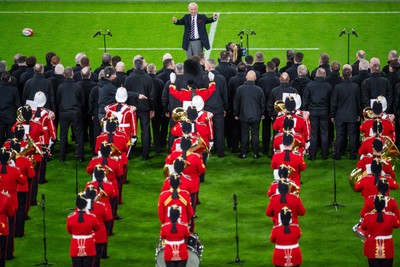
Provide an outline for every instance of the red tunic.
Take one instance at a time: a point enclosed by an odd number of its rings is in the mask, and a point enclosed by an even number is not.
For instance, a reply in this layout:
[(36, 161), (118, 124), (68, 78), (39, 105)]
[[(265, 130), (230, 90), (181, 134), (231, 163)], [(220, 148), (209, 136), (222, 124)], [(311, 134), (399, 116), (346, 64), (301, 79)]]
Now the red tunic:
[[(42, 149), (42, 145), (44, 140), (45, 132), (42, 125), (38, 122), (30, 121), (29, 123), (23, 122), (25, 123), (15, 123), (13, 127), (12, 128), (13, 133), (17, 124), (21, 125), (25, 128), (25, 132), (24, 141), (27, 141), (29, 136), (35, 142), (39, 149)], [(43, 156), (36, 153), (32, 156), (36, 162), (40, 162), (42, 161), (42, 157)], [(21, 146), (22, 148), (22, 144), (21, 142)]]
[[(207, 148), (209, 147), (209, 143), (211, 139), (212, 140), (210, 131), (208, 126), (203, 122), (196, 122), (195, 125), (196, 132), (191, 132), (191, 136), (197, 139), (197, 136), (200, 136), (204, 141)], [(181, 123), (176, 123), (171, 130), (171, 134), (174, 136), (180, 137), (183, 135), (182, 130)], [(201, 152), (203, 151), (198, 151)]]
[[(393, 197), (387, 196), (385, 196), (385, 210), (386, 212), (390, 212), (393, 213), (400, 221), (400, 213), (397, 202), (396, 201)], [(375, 195), (372, 195), (365, 199), (363, 208), (362, 209), (360, 213), (360, 216), (364, 218), (365, 214), (373, 211), (375, 207), (374, 208), (374, 203)]]
[[(171, 96), (175, 97), (177, 99), (181, 102), (186, 101), (191, 101), (192, 97), (192, 90), (184, 89), (177, 90), (175, 84), (170, 84), (169, 88), (169, 92)], [(210, 96), (214, 93), (216, 89), (216, 85), (215, 82), (210, 82), (209, 86), (208, 88), (196, 89), (195, 91), (195, 95), (197, 95), (201, 96), (205, 103), (207, 101)]]
[[(376, 185), (374, 182), (375, 178), (373, 175), (369, 174), (360, 179), (354, 186), (354, 190), (358, 192), (361, 192), (361, 194), (364, 198), (365, 199), (372, 195), (376, 195), (378, 194), (378, 190)], [(386, 195), (389, 196), (390, 194), (390, 189), (394, 190), (398, 189), (398, 183), (390, 177), (388, 176), (379, 176), (386, 178), (389, 185), (389, 189)]]
[[(121, 164), (124, 166), (128, 164), (128, 158), (126, 154), (128, 150), (128, 145), (130, 140), (127, 138), (125, 134), (117, 131), (113, 136), (112, 144), (115, 146), (116, 150), (115, 149), (112, 156), (116, 156), (121, 159)], [(97, 154), (100, 149), (100, 145), (105, 141), (108, 142), (108, 133), (103, 133), (98, 136), (96, 140), (95, 151)]]
[(400, 227), (400, 222), (393, 213), (387, 212), (382, 213), (384, 222), (376, 222), (378, 214), (377, 212), (365, 214), (364, 218), (361, 224), (361, 229), (366, 231), (366, 240), (364, 243), (364, 254), (367, 258), (376, 259), (389, 259), (394, 258), (394, 245), (392, 236), (393, 228), (397, 228)]
[(43, 128), (44, 132), (42, 143), (44, 145), (48, 146), (50, 141), (50, 138), (54, 140), (56, 139), (56, 128), (54, 124), (54, 120), (55, 116), (54, 112), (44, 108), (41, 108), (40, 111), (41, 113), (39, 118), (35, 118), (36, 112), (36, 110), (33, 110), (33, 120), (41, 124)]
[(135, 136), (137, 136), (136, 115), (136, 107), (121, 103), (121, 107), (120, 111), (117, 112), (118, 103), (114, 103), (116, 104), (111, 104), (105, 107), (105, 111), (106, 113), (105, 117), (108, 118), (112, 116), (115, 116), (118, 120), (119, 124), (118, 127), (118, 131), (125, 133), (127, 137), (129, 139)]
[(180, 211), (180, 215), (179, 222), (183, 223), (188, 224), (194, 214), (193, 208), (192, 207), (189, 193), (186, 191), (178, 189), (179, 199), (172, 199), (172, 190), (163, 191), (160, 195), (158, 205), (158, 216), (161, 223), (162, 224), (170, 221), (169, 216), (169, 211), (171, 206), (175, 205), (179, 206)]
[(293, 168), (292, 172), (289, 176), (290, 179), (294, 181), (296, 185), (300, 186), (300, 173), (306, 169), (306, 164), (302, 156), (297, 152), (290, 152), (290, 161), (286, 161), (284, 160), (286, 151), (281, 151), (283, 152), (274, 153), (274, 154), (271, 161), (271, 168), (274, 169), (279, 169), (280, 165), (284, 164)]
[[(110, 182), (102, 181), (103, 189), (106, 195), (103, 195), (101, 199), (99, 201), (105, 204), (107, 209), (107, 212), (108, 210), (110, 214), (112, 214), (112, 210), (110, 202), (110, 199), (117, 196), (113, 185)], [(91, 181), (86, 184), (85, 191), (91, 184), (97, 191), (99, 195), (99, 193), (100, 191), (98, 186), (98, 182), (96, 181)]]
[(196, 121), (199, 122), (206, 124), (210, 132), (210, 140), (213, 140), (214, 134), (214, 128), (212, 118), (213, 114), (211, 112), (203, 111), (199, 111), (198, 113), (198, 117)]
[[(383, 128), (381, 134), (384, 136), (388, 136), (394, 142), (396, 137), (395, 132), (395, 128), (393, 122), (387, 119), (381, 119), (382, 124)], [(360, 131), (362, 134), (363, 139), (367, 139), (366, 138), (375, 136), (372, 129), (373, 127), (374, 119), (370, 119), (363, 122), (360, 127)]]
[[(297, 147), (297, 151), (302, 155), (304, 155), (305, 146), (305, 142), (301, 134), (294, 133), (294, 147)], [(275, 152), (278, 152), (283, 150), (283, 133), (279, 133), (274, 137), (273, 142), (273, 148)]]
[(84, 222), (80, 223), (78, 221), (79, 213), (76, 211), (67, 216), (66, 229), (68, 233), (72, 235), (72, 238), (70, 244), (70, 257), (78, 257), (95, 256), (96, 254), (95, 242), (94, 241), (93, 232), (100, 230), (100, 225), (95, 215), (88, 212), (83, 212)]
[(97, 231), (95, 231), (93, 235), (94, 237), (95, 243), (101, 244), (102, 243), (106, 243), (108, 242), (108, 238), (105, 225), (104, 222), (109, 221), (113, 219), (112, 214), (112, 213), (108, 211), (106, 206), (104, 203), (97, 201), (93, 202), (92, 203), (92, 208), (90, 211), (90, 213), (95, 215), (99, 223), (100, 227)]
[[(193, 191), (196, 189), (194, 184), (189, 176), (185, 174), (181, 173), (180, 178), (181, 180), (181, 184), (179, 186), (180, 189), (187, 191), (191, 194), (195, 193), (198, 191)], [(168, 176), (164, 181), (161, 191), (162, 192), (170, 189), (171, 188), (170, 183), (170, 179)]]
[[(307, 122), (303, 117), (296, 114), (291, 114), (295, 123), (293, 129), (295, 133), (302, 135), (303, 139), (303, 140), (307, 141), (310, 140), (310, 133), (308, 125), (307, 127)], [(284, 131), (283, 127), (284, 119), (285, 119), (287, 115), (282, 115), (277, 117), (273, 124), (273, 130), (277, 132), (282, 132)]]
[[(366, 139), (362, 142), (362, 143), (358, 151), (359, 156), (363, 155), (372, 154), (373, 152), (373, 143), (376, 137), (370, 137)], [(384, 137), (379, 137), (379, 138), (384, 145), (385, 141)]]
[(114, 187), (115, 193), (117, 196), (119, 193), (119, 189), (118, 180), (116, 180), (121, 178), (123, 174), (123, 170), (121, 164), (120, 166), (119, 162), (112, 158), (108, 157), (107, 159), (108, 163), (107, 165), (103, 165), (102, 162), (103, 158), (101, 157), (93, 157), (91, 161), (89, 163), (86, 169), (86, 172), (90, 175), (92, 175), (94, 170), (95, 166), (100, 164), (106, 171), (107, 175), (106, 176), (108, 181), (111, 182)]
[[(375, 157), (371, 154), (362, 155), (359, 161), (357, 162), (356, 167), (362, 169), (363, 173), (366, 169), (366, 166), (371, 164), (374, 158)], [(394, 171), (393, 170), (392, 165), (390, 161), (384, 161), (386, 162), (382, 162), (382, 171), (386, 174), (390, 176), (394, 179), (395, 179), (396, 175)]]
[(17, 185), (17, 192), (27, 192), (29, 191), (27, 179), (33, 179), (35, 176), (35, 172), (34, 168), (33, 163), (29, 158), (22, 156), (17, 156), (15, 163), (16, 166), (20, 171), (23, 176), (23, 178), (25, 181), (25, 183)]
[(298, 216), (303, 216), (305, 213), (305, 209), (299, 197), (293, 194), (288, 193), (290, 194), (286, 194), (286, 203), (282, 203), (280, 202), (281, 198), (281, 195), (273, 195), (270, 199), (269, 205), (267, 207), (266, 211), (266, 215), (272, 218), (274, 225), (276, 225), (280, 224), (279, 214), (283, 207), (287, 206), (290, 209), (292, 213), (292, 223), (297, 224), (298, 224)]
[(274, 226), (271, 233), (270, 240), (273, 243), (275, 243), (275, 247), (272, 260), (272, 264), (279, 266), (296, 266), (302, 264), (302, 254), (298, 242), (301, 236), (301, 232), (300, 227), (296, 224), (289, 224), (290, 234), (284, 234), (284, 225)]
[(186, 244), (185, 239), (189, 237), (190, 233), (186, 224), (176, 223), (177, 233), (171, 233), (172, 224), (173, 223), (169, 222), (162, 225), (161, 230), (161, 239), (165, 239), (164, 260), (167, 261), (173, 261), (188, 260), (188, 252)]
[(11, 217), (15, 215), (15, 211), (16, 211), (13, 206), (10, 196), (7, 192), (2, 191), (1, 193), (0, 191), (0, 236), (8, 236), (9, 234), (9, 222), (8, 217)]
[[(8, 173), (4, 174), (0, 173), (0, 190), (4, 190), (10, 194), (11, 202), (15, 211), (18, 207), (18, 205), (17, 190), (18, 184), (23, 185), (26, 183), (26, 180), (17, 167), (13, 167), (8, 165), (6, 166), (7, 172)], [(0, 168), (1, 170), (1, 166), (0, 164)]]
[[(193, 184), (193, 192), (195, 193), (199, 191), (200, 183), (200, 175), (204, 174), (206, 169), (205, 165), (203, 163), (202, 159), (199, 154), (195, 153), (191, 153), (186, 157), (187, 165), (186, 167), (183, 171), (184, 174), (190, 176), (191, 179)], [(172, 166), (175, 159), (182, 155), (182, 151), (175, 151), (166, 157), (166, 159), (165, 163)]]

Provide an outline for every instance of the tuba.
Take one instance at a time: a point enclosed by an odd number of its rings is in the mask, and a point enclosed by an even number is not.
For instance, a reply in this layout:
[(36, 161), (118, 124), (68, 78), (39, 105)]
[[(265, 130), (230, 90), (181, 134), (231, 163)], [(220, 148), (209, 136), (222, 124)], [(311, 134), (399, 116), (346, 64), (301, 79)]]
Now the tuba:
[(374, 116), (373, 111), (371, 107), (365, 107), (363, 110), (363, 114), (364, 120), (369, 120), (374, 118)]
[(22, 115), (22, 109), (23, 107), (22, 106), (18, 108), (17, 111), (16, 121), (19, 123), (21, 123), (25, 122), (25, 120)]
[(382, 154), (381, 159), (382, 157), (382, 162), (388, 164), (386, 163), (391, 162), (392, 164), (392, 169), (394, 170), (396, 166), (397, 161), (400, 157), (400, 154), (398, 149), (394, 142), (393, 143), (392, 139), (387, 136), (383, 136), (384, 140), (384, 144), (382, 150)]
[(209, 153), (209, 149), (202, 137), (199, 135), (197, 135), (197, 137), (195, 141), (192, 144), (191, 148), (187, 151), (187, 155), (194, 152), (199, 153), (206, 151), (208, 153)]
[(28, 135), (27, 136), (27, 146), (25, 146), (18, 154), (16, 151), (16, 156), (17, 158), (23, 156), (27, 157), (30, 156), (35, 153), (38, 154), (43, 157), (43, 153), (41, 148), (39, 148), (33, 139)]
[(275, 100), (274, 106), (274, 110), (278, 113), (286, 113), (285, 102), (282, 100), (277, 100), (276, 102)]
[(356, 168), (354, 169), (353, 169), (349, 176), (349, 183), (352, 189), (354, 190), (354, 188), (355, 184), (361, 180), (361, 178), (367, 175), (367, 171), (362, 171), (362, 169), (360, 168)]
[(183, 107), (176, 107), (176, 108), (172, 110), (172, 118), (174, 122), (178, 122), (182, 121), (187, 120), (187, 114)]

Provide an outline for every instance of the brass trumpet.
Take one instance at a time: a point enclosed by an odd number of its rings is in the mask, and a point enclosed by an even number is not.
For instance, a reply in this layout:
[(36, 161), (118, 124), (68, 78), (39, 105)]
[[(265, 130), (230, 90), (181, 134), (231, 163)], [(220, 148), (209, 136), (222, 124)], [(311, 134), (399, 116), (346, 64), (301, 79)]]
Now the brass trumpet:
[(388, 136), (384, 136), (384, 144), (382, 150), (382, 155), (381, 157), (383, 162), (388, 163), (386, 162), (391, 162), (392, 164), (392, 168), (394, 171), (397, 164), (397, 161), (400, 157), (399, 149), (397, 147), (393, 141)]
[(99, 192), (96, 196), (94, 200), (95, 201), (100, 201), (104, 198), (108, 198), (108, 196), (106, 192), (101, 188), (99, 188)]
[(178, 122), (182, 121), (187, 120), (187, 114), (183, 107), (176, 107), (176, 108), (172, 110), (172, 117), (173, 121)]
[(370, 107), (365, 107), (363, 110), (363, 114), (364, 120), (374, 119), (372, 118), (374, 118), (374, 114), (372, 108)]
[(276, 102), (275, 100), (274, 106), (274, 110), (278, 113), (286, 113), (285, 102), (282, 100), (277, 100)]
[(363, 177), (367, 175), (367, 171), (362, 171), (362, 169), (360, 168), (356, 168), (354, 169), (353, 169), (348, 178), (349, 178), (349, 184), (353, 190), (356, 183), (360, 181), (362, 178)]

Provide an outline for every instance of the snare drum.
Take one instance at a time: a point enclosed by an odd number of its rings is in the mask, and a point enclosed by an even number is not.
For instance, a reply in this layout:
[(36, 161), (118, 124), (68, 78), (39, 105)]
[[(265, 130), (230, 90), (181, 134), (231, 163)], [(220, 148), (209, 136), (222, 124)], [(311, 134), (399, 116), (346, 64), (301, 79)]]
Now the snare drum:
[(365, 242), (366, 238), (365, 233), (366, 232), (361, 229), (361, 224), (363, 220), (363, 218), (361, 218), (357, 224), (352, 227), (354, 228), (352, 228), (355, 235), (363, 242)]
[[(192, 233), (189, 237), (187, 241), (188, 255), (189, 257), (187, 262), (186, 267), (199, 267), (200, 265), (201, 260), (202, 256), (203, 248), (197, 235)], [(156, 267), (166, 267), (164, 259), (164, 249), (165, 247), (162, 239), (160, 239), (158, 244), (156, 248), (156, 253), (155, 257), (156, 263)]]

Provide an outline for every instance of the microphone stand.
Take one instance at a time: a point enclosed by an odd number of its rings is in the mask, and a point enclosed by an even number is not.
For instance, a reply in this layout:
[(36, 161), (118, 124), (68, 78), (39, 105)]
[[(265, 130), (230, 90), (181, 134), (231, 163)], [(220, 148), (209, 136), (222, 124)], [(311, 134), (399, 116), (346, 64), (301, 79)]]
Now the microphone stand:
[(256, 35), (256, 33), (253, 29), (247, 28), (246, 27), (237, 35), (240, 36), (241, 45), (242, 47), (242, 35), (246, 34), (246, 49), (248, 55), (250, 53), (249, 44), (249, 35)]
[(237, 206), (237, 198), (236, 194), (233, 194), (233, 210), (235, 211), (236, 219), (236, 237), (235, 235), (237, 252), (236, 259), (233, 261), (227, 263), (229, 264), (236, 263), (240, 263), (241, 266), (243, 266), (244, 261), (241, 261), (239, 255), (239, 242), (238, 227), (238, 223)]
[(332, 204), (328, 205), (326, 205), (326, 207), (330, 207), (333, 206), (336, 210), (337, 212), (338, 208), (339, 207), (345, 207), (344, 205), (337, 203), (337, 191), (336, 174), (336, 157), (335, 148), (335, 144), (333, 144), (333, 165), (334, 187), (334, 200)]
[(105, 32), (101, 29), (93, 35), (93, 38), (98, 37), (96, 36), (102, 35), (103, 37), (104, 46), (104, 50), (105, 54), (107, 52), (106, 49), (106, 36), (108, 36), (112, 37), (112, 33), (111, 33), (108, 28)]
[(341, 32), (339, 36), (340, 37), (344, 34), (346, 34), (348, 38), (347, 39), (347, 64), (351, 64), (349, 62), (350, 54), (350, 35), (355, 35), (357, 38), (358, 36), (354, 28), (344, 28)]
[(35, 265), (33, 266), (42, 266), (40, 265), (46, 266), (50, 266), (55, 264), (53, 263), (52, 263), (47, 260), (47, 251), (46, 236), (46, 232), (45, 215), (45, 196), (46, 195), (42, 194), (41, 206), (42, 210), (43, 219), (43, 237), (44, 253), (44, 257), (43, 262)]

